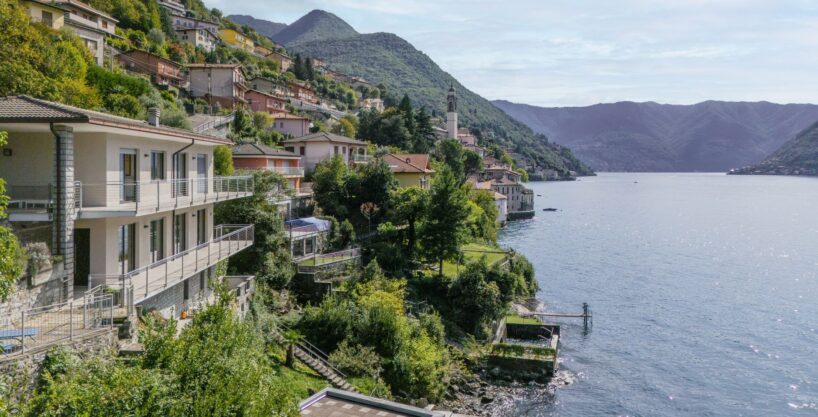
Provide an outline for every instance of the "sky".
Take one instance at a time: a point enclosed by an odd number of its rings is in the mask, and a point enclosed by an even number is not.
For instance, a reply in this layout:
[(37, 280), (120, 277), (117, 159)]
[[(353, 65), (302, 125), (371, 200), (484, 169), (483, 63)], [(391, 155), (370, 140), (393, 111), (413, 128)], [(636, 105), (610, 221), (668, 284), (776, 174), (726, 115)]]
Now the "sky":
[(780, 103), (818, 103), (818, 0), (412, 0), (204, 0), (209, 7), (215, 7), (228, 14), (249, 14), (262, 19), (290, 24), (312, 9), (322, 9), (338, 15), (362, 33), (392, 32), (406, 39), (470, 89), (487, 98), (544, 106), (582, 106), (605, 102), (627, 101), (690, 104), (708, 100), (743, 101), (768, 101)]

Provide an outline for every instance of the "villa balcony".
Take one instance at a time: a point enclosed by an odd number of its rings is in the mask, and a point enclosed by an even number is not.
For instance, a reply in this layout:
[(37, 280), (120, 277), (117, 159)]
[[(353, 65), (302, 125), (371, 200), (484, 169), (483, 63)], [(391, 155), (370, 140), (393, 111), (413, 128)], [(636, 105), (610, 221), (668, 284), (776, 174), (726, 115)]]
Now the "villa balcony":
[(287, 177), (303, 177), (305, 172), (303, 167), (270, 167), (267, 169), (274, 172)]
[(359, 163), (364, 164), (368, 163), (372, 159), (372, 155), (359, 154), (355, 154), (349, 159), (354, 163)]
[(219, 225), (214, 230), (214, 239), (192, 248), (173, 255), (154, 263), (120, 275), (113, 275), (93, 274), (89, 276), (89, 287), (93, 289), (100, 286), (119, 290), (121, 295), (120, 303), (130, 307), (158, 294), (194, 275), (216, 265), (219, 262), (226, 259), (232, 255), (252, 246), (254, 237), (254, 225)]
[[(92, 184), (83, 183), (78, 181), (74, 183), (74, 201), (67, 204), (77, 210), (79, 219), (118, 217), (129, 217), (177, 209), (247, 197), (254, 193), (253, 176), (234, 176), (228, 177), (181, 179), (141, 182), (115, 182)], [(9, 216), (11, 221), (48, 221), (53, 207), (55, 191), (52, 185), (13, 185), (9, 185)]]

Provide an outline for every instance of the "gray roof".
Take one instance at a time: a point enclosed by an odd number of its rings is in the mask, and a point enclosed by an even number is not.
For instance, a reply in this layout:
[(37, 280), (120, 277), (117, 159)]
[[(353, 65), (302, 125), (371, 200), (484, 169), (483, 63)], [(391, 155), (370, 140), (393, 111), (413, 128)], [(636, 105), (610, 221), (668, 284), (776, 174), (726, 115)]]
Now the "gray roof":
[(34, 98), (26, 95), (0, 97), (0, 123), (86, 123), (117, 128), (140, 131), (190, 139), (194, 139), (225, 144), (233, 143), (227, 139), (213, 136), (198, 134), (187, 130), (163, 126), (153, 126), (144, 121), (114, 115)]
[(369, 144), (362, 141), (331, 133), (325, 132), (318, 132), (309, 135), (285, 140), (283, 143), (291, 143), (314, 142), (324, 142), (324, 141), (365, 146)]
[(250, 143), (237, 145), (232, 148), (232, 152), (234, 156), (268, 156), (291, 157), (300, 157), (292, 152), (277, 148), (273, 148), (262, 144)]
[(299, 408), (302, 416), (329, 417), (341, 416), (348, 417), (366, 417), (371, 416), (394, 417), (442, 417), (444, 413), (431, 411), (395, 402), (332, 388), (327, 388), (300, 403)]

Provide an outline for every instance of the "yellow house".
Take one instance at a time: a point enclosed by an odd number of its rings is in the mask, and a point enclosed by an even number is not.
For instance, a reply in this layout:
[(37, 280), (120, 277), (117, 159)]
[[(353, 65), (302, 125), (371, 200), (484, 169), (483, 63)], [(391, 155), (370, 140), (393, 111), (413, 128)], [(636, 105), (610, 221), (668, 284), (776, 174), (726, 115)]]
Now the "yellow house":
[(405, 187), (417, 186), (423, 189), (430, 189), (431, 178), (435, 171), (431, 169), (430, 158), (428, 154), (390, 154), (385, 155), (383, 159), (389, 166), (400, 186)]
[(219, 35), (223, 42), (229, 46), (245, 50), (250, 53), (254, 53), (255, 49), (255, 45), (252, 39), (251, 39), (244, 34), (232, 29), (219, 29)]
[(41, 23), (53, 29), (61, 29), (64, 25), (65, 22), (64, 17), (66, 10), (49, 3), (43, 1), (33, 0), (24, 0), (20, 3), (25, 6), (28, 14), (32, 22)]

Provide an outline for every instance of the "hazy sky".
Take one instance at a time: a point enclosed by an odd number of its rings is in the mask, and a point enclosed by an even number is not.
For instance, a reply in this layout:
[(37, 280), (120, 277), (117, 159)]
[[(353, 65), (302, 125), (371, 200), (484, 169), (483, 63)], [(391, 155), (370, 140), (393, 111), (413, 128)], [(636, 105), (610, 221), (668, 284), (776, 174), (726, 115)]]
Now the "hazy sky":
[(231, 14), (244, 14), (288, 24), (316, 7), (336, 14), (361, 32), (393, 32), (409, 41), (472, 90), (485, 97), (546, 106), (569, 106), (628, 100), (686, 104), (711, 99), (791, 103), (818, 102), (818, 0), (472, 0), (240, 0), (204, 0), (207, 5)]

